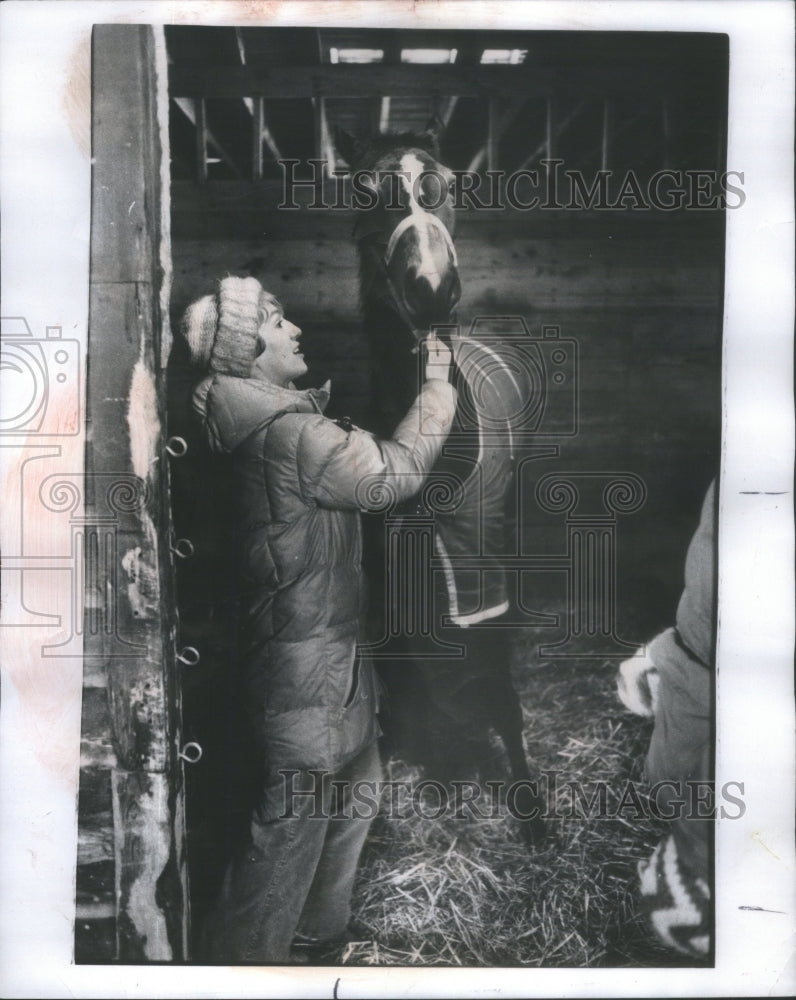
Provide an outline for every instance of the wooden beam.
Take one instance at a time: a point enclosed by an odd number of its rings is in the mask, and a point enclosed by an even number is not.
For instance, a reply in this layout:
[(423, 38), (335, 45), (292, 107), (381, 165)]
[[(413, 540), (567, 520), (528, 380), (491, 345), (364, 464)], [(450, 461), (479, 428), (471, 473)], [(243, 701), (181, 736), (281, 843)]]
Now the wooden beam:
[(372, 98), (372, 119), (371, 130), (373, 134), (385, 134), (389, 129), (390, 104), (391, 100), (387, 95), (380, 98)]
[(279, 148), (268, 125), (264, 108), (262, 128), (262, 139), (268, 147), (275, 161), (277, 161), (283, 158)]
[(246, 56), (244, 40), (243, 39), (241, 27), (234, 27), (235, 35), (238, 52), (241, 65), (246, 65)]
[[(253, 181), (261, 180), (263, 175), (263, 165), (262, 152), (264, 119), (263, 114), (263, 96), (258, 96), (254, 99), (247, 97), (242, 98), (244, 105), (252, 118), (252, 163), (251, 174)], [(240, 64), (246, 66), (246, 53), (241, 28), (235, 26), (234, 31)]]
[(585, 153), (581, 153), (581, 162), (585, 162), (599, 152), (601, 163), (604, 153), (606, 164), (610, 158), (610, 145), (620, 136), (624, 134), (635, 125), (650, 114), (650, 108), (645, 108), (639, 113), (625, 120), (617, 127), (615, 111), (613, 104), (609, 102), (607, 110), (607, 121), (604, 116), (603, 125), (603, 133), (599, 144), (588, 149)]
[(323, 96), (318, 98), (319, 105), (321, 140), (321, 158), (326, 162), (325, 173), (325, 177), (331, 177), (336, 167), (337, 161), (337, 155), (331, 130), (329, 127), (326, 109), (326, 100)]
[(264, 99), (261, 95), (253, 98), (252, 133), (252, 176), (255, 181), (262, 180), (263, 174), (263, 144), (264, 108)]
[(322, 99), (316, 96), (311, 99), (313, 111), (313, 151), (315, 159), (323, 159), (323, 139), (321, 117), (321, 109)]
[[(242, 173), (233, 159), (225, 149), (207, 125), (205, 107), (205, 162), (208, 146), (212, 146), (222, 159), (230, 168), (237, 177), (241, 177)], [(198, 119), (196, 106), (199, 102), (191, 99), (177, 98), (174, 102), (194, 127), (198, 129)]]
[[(465, 73), (455, 67), (417, 66), (408, 67), (400, 66), (340, 64), (318, 67), (282, 67), (272, 70), (256, 69), (248, 66), (234, 67), (203, 67), (171, 65), (169, 72), (170, 93), (174, 96), (188, 96), (197, 95), (235, 98), (260, 94), (267, 97), (292, 98), (310, 98), (320, 93), (335, 97), (351, 97), (411, 96), (433, 92), (463, 96), (482, 96), (485, 91), (514, 92), (529, 85), (530, 80), (515, 73), (486, 73)], [(507, 67), (488, 67), (499, 70)]]
[(604, 171), (608, 169), (610, 129), (611, 125), (611, 105), (607, 97), (603, 102), (602, 134), (601, 143), (601, 169)]
[(326, 179), (331, 176), (336, 166), (337, 156), (332, 135), (327, 121), (325, 98), (321, 96), (312, 98), (314, 135), (314, 152), (315, 158), (324, 161), (325, 165), (323, 175)]
[(456, 95), (447, 97), (440, 105), (440, 108), (438, 114), (446, 129), (449, 125), (451, 120), (459, 99)]
[(486, 147), (487, 161), (487, 170), (492, 171), (497, 170), (497, 148), (499, 140), (498, 131), (498, 109), (497, 100), (493, 98), (489, 100), (488, 109), (488, 131)]
[[(555, 92), (609, 92), (619, 94), (627, 91), (627, 75), (618, 68), (574, 70), (570, 68), (536, 68), (532, 66), (487, 66), (367, 65), (345, 64), (317, 66), (283, 66), (265, 69), (248, 65), (230, 66), (178, 65), (169, 66), (169, 89), (172, 97), (196, 97), (235, 98), (254, 97), (307, 99), (319, 95), (337, 98), (362, 98), (388, 96), (415, 96), (506, 97), (523, 95), (529, 97)], [(652, 72), (634, 84), (634, 90), (660, 94), (662, 86), (672, 89), (671, 73)]]
[[(281, 154), (266, 123), (262, 95), (258, 95), (260, 110), (256, 111), (257, 100), (250, 97), (243, 97), (244, 104), (253, 120), (255, 151), (253, 159), (253, 175), (255, 180), (262, 178), (262, 142), (266, 143), (275, 160), (282, 159)], [(240, 27), (235, 27), (235, 35), (240, 63), (243, 67), (247, 64), (245, 45)], [(259, 171), (257, 164), (259, 159)]]
[[(499, 143), (513, 123), (517, 115), (526, 102), (526, 98), (522, 96), (513, 100), (508, 108), (502, 113), (497, 121), (493, 121), (496, 116), (496, 102), (490, 102), (490, 129), (493, 134), (495, 144)], [(477, 171), (488, 157), (488, 141), (480, 148), (471, 161), (467, 169), (471, 172)], [(446, 125), (449, 121), (458, 98), (452, 98), (447, 108), (447, 121), (443, 118)]]
[(552, 160), (554, 151), (553, 140), (553, 124), (555, 112), (553, 96), (548, 95), (546, 102), (545, 142), (545, 155), (548, 160)]
[(545, 133), (545, 137), (542, 141), (525, 159), (516, 170), (524, 170), (544, 153), (548, 159), (552, 159), (553, 155), (555, 139), (559, 137), (571, 123), (587, 106), (588, 101), (582, 101), (574, 108), (554, 128), (553, 123), (553, 115), (554, 111), (551, 100), (548, 98)]

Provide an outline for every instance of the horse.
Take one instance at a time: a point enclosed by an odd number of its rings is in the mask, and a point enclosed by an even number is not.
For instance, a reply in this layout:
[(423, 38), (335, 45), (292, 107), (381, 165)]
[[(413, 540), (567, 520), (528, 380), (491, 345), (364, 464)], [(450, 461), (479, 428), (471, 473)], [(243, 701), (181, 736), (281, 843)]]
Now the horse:
[[(523, 714), (510, 671), (511, 647), (506, 576), (500, 557), (505, 553), (508, 503), (515, 497), (510, 417), (524, 406), (533, 389), (521, 379), (522, 365), (496, 345), (458, 335), (454, 311), (462, 292), (454, 241), (453, 172), (439, 160), (439, 124), (433, 120), (424, 133), (381, 135), (362, 141), (340, 131), (337, 144), (350, 166), (354, 188), (360, 195), (354, 231), (359, 257), (360, 306), (372, 356), (372, 397), (371, 430), (388, 437), (418, 393), (421, 363), (419, 344), (432, 326), (451, 348), (458, 402), (453, 430), (423, 492), (424, 500), (403, 512), (429, 515), (428, 500), (436, 483), (449, 500), (433, 509), (435, 567), (430, 588), (435, 608), (441, 611), (434, 638), (459, 654), (427, 657), (428, 645), (409, 638), (394, 661), (378, 663), (388, 694), (388, 715), (383, 723), (388, 741), (399, 754), (445, 780), (479, 764), (489, 752), (489, 727), (500, 735), (509, 761), (522, 833), (529, 845), (544, 839), (543, 808), (530, 773), (522, 738)], [(366, 572), (372, 583), (385, 578), (384, 529), (366, 521)], [(382, 609), (391, 600), (376, 586)], [(500, 441), (486, 430), (504, 429)]]

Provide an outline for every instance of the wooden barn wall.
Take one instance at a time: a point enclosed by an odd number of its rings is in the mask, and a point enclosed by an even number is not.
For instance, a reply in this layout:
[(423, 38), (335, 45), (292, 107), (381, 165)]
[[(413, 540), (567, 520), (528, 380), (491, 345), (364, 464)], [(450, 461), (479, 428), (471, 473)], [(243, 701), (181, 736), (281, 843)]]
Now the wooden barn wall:
[(164, 238), (161, 170), (164, 156), (158, 124), (157, 41), (151, 26), (101, 25), (94, 28), (92, 55), (92, 201), (84, 521), (81, 525), (85, 571), (84, 656), (76, 898), (75, 961), (90, 963), (179, 960), (187, 958), (188, 918), (181, 763), (178, 758), (180, 701), (176, 651), (177, 625), (166, 443), (166, 380), (161, 361), (168, 348), (160, 307), (166, 276), (160, 256)]
[[(533, 336), (540, 336), (543, 324), (559, 326), (561, 337), (576, 340), (579, 364), (577, 434), (559, 439), (559, 457), (533, 463), (533, 477), (552, 471), (633, 472), (644, 480), (649, 494), (642, 509), (618, 523), (619, 622), (625, 614), (634, 633), (650, 631), (671, 621), (682, 584), (683, 559), (707, 484), (719, 468), (721, 335), (723, 288), (723, 220), (718, 212), (665, 217), (662, 213), (559, 213), (504, 211), (459, 214), (456, 241), (463, 292), (457, 315), (464, 330), (477, 315), (523, 315)], [(332, 415), (364, 416), (369, 390), (367, 346), (359, 324), (356, 250), (351, 239), (352, 216), (345, 211), (268, 211), (259, 193), (237, 185), (173, 183), (173, 324), (190, 300), (213, 289), (215, 280), (227, 274), (254, 274), (284, 302), (289, 317), (301, 326), (311, 385), (332, 377)], [(544, 518), (532, 502), (524, 503), (528, 537), (539, 552), (561, 551), (563, 544), (561, 519)], [(172, 375), (177, 391), (170, 418), (179, 433), (195, 433), (186, 409), (193, 374), (181, 362), (178, 349)]]

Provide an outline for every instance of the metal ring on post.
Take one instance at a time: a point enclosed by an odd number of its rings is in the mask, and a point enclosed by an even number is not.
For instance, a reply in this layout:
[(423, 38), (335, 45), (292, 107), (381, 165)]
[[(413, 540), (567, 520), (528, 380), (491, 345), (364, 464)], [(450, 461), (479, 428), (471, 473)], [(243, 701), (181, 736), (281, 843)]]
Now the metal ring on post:
[(168, 441), (165, 447), (165, 449), (170, 456), (176, 458), (182, 457), (188, 452), (188, 446), (186, 441), (180, 436), (172, 436)]
[(172, 552), (180, 559), (186, 559), (192, 557), (195, 550), (192, 542), (188, 539), (183, 538), (175, 541), (170, 547)]
[(200, 661), (200, 653), (194, 646), (185, 646), (177, 655), (177, 659), (186, 666), (196, 666)]
[(201, 759), (203, 754), (203, 750), (200, 744), (194, 741), (190, 741), (185, 744), (178, 754), (179, 757), (190, 764), (197, 764)]

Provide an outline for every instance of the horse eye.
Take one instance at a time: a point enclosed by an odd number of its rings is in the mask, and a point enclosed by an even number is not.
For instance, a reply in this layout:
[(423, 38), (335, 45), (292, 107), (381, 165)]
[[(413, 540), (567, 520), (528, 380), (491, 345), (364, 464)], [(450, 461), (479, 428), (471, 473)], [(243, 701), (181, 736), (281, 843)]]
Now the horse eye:
[(447, 189), (444, 180), (439, 174), (433, 172), (429, 172), (422, 175), (419, 187), (420, 188), (418, 200), (422, 208), (433, 209), (439, 208), (444, 202), (447, 195)]

